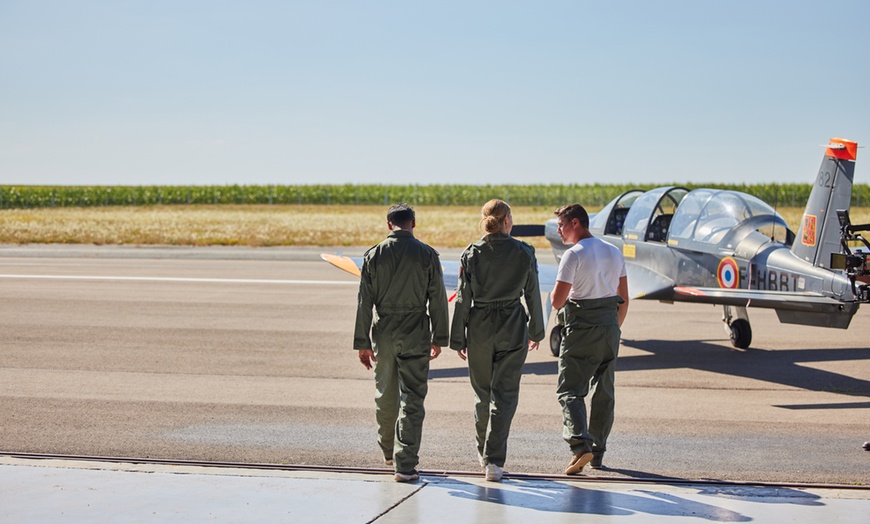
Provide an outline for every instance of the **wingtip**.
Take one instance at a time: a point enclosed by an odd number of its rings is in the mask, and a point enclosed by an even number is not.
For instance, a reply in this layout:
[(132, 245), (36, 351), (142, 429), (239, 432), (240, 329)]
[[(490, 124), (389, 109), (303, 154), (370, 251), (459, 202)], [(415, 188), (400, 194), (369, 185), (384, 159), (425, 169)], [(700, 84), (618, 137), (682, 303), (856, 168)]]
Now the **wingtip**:
[(329, 254), (320, 254), (321, 258), (325, 261), (342, 270), (358, 277), (361, 277), (361, 271), (354, 261), (350, 258), (345, 256)]

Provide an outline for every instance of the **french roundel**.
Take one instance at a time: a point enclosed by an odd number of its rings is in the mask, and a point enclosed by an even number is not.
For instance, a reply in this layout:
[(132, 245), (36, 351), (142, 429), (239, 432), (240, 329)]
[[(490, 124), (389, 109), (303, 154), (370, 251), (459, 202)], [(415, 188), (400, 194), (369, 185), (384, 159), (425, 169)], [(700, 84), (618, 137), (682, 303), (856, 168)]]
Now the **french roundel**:
[(720, 288), (730, 289), (734, 289), (738, 288), (739, 280), (738, 266), (734, 259), (730, 257), (726, 257), (720, 261), (717, 272), (717, 277)]

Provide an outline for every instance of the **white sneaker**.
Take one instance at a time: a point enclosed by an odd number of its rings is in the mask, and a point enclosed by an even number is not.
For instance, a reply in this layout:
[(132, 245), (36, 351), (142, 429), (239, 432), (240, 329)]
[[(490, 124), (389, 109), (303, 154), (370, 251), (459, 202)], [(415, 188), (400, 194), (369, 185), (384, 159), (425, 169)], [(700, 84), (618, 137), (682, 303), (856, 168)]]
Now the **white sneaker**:
[(391, 459), (385, 459), (384, 461), (384, 465), (387, 466), (393, 466), (394, 464), (393, 460)]
[(397, 482), (410, 482), (415, 481), (419, 479), (419, 474), (415, 471), (407, 474), (396, 472), (393, 479)]
[(504, 469), (494, 464), (487, 464), (485, 467), (485, 479), (488, 481), (499, 482), (502, 478), (504, 473)]

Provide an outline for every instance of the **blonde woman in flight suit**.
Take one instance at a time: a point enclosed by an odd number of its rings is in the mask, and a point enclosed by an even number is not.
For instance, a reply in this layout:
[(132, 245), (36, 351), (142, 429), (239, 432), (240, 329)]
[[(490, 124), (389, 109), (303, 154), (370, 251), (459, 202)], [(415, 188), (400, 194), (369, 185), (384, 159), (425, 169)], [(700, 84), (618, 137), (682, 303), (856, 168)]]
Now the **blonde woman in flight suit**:
[[(537, 348), (545, 333), (535, 251), (532, 246), (509, 236), (513, 225), (510, 206), (503, 201), (494, 199), (483, 205), (481, 227), (486, 233), (484, 237), (468, 246), (461, 256), (459, 280), (449, 346), (468, 362), (470, 381), (475, 394), (475, 415), (478, 457), (489, 481), (498, 481), (502, 479), (509, 430), (517, 405), (522, 368), (528, 352)], [(524, 296), (527, 312), (519, 300)]]

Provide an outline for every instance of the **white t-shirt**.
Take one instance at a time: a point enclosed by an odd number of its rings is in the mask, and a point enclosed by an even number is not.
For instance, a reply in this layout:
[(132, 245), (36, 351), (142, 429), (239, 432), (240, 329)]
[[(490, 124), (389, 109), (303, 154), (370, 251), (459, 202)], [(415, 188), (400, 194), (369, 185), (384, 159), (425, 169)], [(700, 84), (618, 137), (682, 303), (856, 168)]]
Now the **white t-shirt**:
[(555, 280), (571, 284), (571, 290), (567, 299), (576, 300), (595, 299), (616, 296), (620, 278), (626, 276), (626, 269), (624, 259), (620, 250), (614, 246), (594, 237), (590, 237), (582, 240), (569, 249), (563, 254)]

